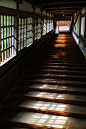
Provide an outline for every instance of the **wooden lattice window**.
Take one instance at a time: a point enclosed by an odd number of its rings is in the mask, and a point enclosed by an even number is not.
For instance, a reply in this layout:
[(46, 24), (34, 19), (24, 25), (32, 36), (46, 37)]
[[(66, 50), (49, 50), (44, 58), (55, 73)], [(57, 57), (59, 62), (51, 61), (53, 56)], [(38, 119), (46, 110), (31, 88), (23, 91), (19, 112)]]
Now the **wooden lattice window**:
[(37, 37), (38, 39), (41, 38), (41, 34), (42, 24), (42, 20), (40, 19), (38, 19), (38, 32)]
[(85, 34), (85, 24), (86, 20), (85, 17), (81, 17), (81, 35), (84, 36)]
[(50, 18), (50, 31), (52, 30), (52, 26), (51, 28), (52, 24), (52, 20)]
[(49, 28), (50, 22), (51, 21), (47, 20), (47, 34), (49, 32)]
[(27, 46), (33, 43), (33, 33), (34, 31), (33, 32), (34, 26), (33, 28), (34, 24), (34, 20), (31, 18), (27, 18)]
[(20, 50), (27, 46), (26, 38), (26, 34), (27, 30), (26, 32), (27, 24), (27, 19), (25, 18), (19, 18), (19, 22), (18, 35), (18, 50)]
[(10, 59), (10, 58), (16, 54), (16, 50), (15, 45), (16, 47), (14, 37), (14, 16), (0, 15), (0, 64), (1, 64), (5, 62)]
[(34, 26), (35, 32), (34, 30), (35, 34), (35, 41), (38, 37), (38, 19), (35, 19), (35, 23)]
[(43, 26), (43, 35), (47, 34), (46, 33), (46, 29), (47, 31), (46, 26), (47, 28), (46, 23), (46, 19), (44, 19)]
[(53, 30), (53, 20), (51, 20), (51, 30)]

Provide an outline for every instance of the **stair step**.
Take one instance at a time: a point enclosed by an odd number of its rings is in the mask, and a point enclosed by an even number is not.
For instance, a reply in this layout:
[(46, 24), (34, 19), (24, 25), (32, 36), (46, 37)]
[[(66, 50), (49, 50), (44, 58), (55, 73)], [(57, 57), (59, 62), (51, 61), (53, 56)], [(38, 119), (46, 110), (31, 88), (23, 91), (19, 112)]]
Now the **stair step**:
[(30, 100), (35, 99), (43, 101), (47, 101), (58, 102), (68, 103), (71, 104), (71, 103), (75, 104), (86, 105), (86, 96), (76, 95), (67, 94), (57, 93), (58, 92), (54, 93), (47, 92), (37, 91), (26, 91), (14, 90), (14, 91), (10, 93), (10, 97), (14, 98), (25, 99), (29, 99)]
[(70, 104), (59, 103), (51, 102), (40, 101), (30, 100), (15, 99), (9, 98), (11, 99), (6, 100), (2, 105), (3, 108), (5, 109), (9, 108), (7, 109), (16, 110), (20, 110), (18, 111), (23, 110), (30, 111), (34, 111), (42, 113), (54, 114), (66, 116), (69, 116), (81, 118), (86, 118), (86, 106), (81, 106)]
[[(17, 125), (21, 126), (20, 125), (23, 127), (31, 127), (36, 129), (41, 128), (52, 128), (56, 129), (65, 128), (65, 129), (69, 127), (69, 129), (73, 129), (76, 128), (81, 129), (85, 129), (86, 127), (86, 119), (74, 118), (65, 116), (55, 115), (44, 114), (40, 113), (28, 112), (25, 111), (19, 112), (8, 110), (10, 111), (6, 110), (1, 110), (0, 113), (0, 123), (12, 125), (19, 126)], [(3, 117), (4, 116), (6, 117)]]
[(21, 80), (21, 83), (39, 83), (37, 84), (41, 83), (46, 84), (51, 84), (60, 85), (58, 84), (63, 85), (67, 85), (74, 86), (72, 85), (76, 86), (74, 85), (81, 87), (79, 86), (86, 87), (86, 81), (84, 82), (85, 81), (81, 82), (83, 81), (78, 81), (66, 80), (58, 79), (54, 79), (46, 78), (48, 79), (44, 78), (46, 79), (42, 78), (38, 78), (40, 79), (29, 80), (31, 79), (25, 79)]
[(53, 69), (58, 70), (69, 70), (82, 71), (86, 71), (86, 68), (84, 67), (76, 67), (62, 66), (39, 66), (37, 67), (35, 66), (30, 67), (34, 70), (35, 69), (40, 71), (41, 69), (44, 70), (48, 69), (47, 70), (49, 69), (50, 70), (55, 70)]
[(57, 79), (62, 79), (65, 80), (63, 79), (69, 80), (82, 81), (86, 81), (86, 77), (85, 76), (81, 76), (69, 75), (61, 74), (63, 75), (57, 74), (51, 74), (53, 73), (49, 74), (51, 73), (43, 74), (44, 73), (35, 74), (35, 77), (34, 74), (28, 73), (29, 74), (24, 74), (24, 77), (21, 78), (25, 80), (26, 78), (26, 81), (29, 77), (29, 79), (33, 79), (40, 78), (38, 79), (42, 78), (46, 78)]
[(39, 62), (41, 63), (35, 63), (31, 66), (43, 66), (41, 65), (46, 66), (52, 66), (50, 67), (56, 66), (60, 66), (58, 65), (62, 66), (66, 66), (79, 67), (86, 67), (86, 64), (81, 64), (69, 63), (55, 63), (49, 62), (51, 63), (47, 62), (48, 63), (44, 62), (45, 63), (41, 62), (43, 63)]
[(41, 84), (37, 84), (27, 85), (29, 84), (25, 85), (27, 84), (18, 83), (16, 86), (16, 89), (25, 90), (30, 90), (28, 91), (32, 90), (36, 90), (34, 91), (38, 90), (42, 91), (55, 92), (68, 93), (77, 94), (82, 95), (86, 95), (86, 88), (75, 87), (73, 86), (74, 87), (69, 86), (65, 86), (55, 85)]
[[(61, 59), (53, 60), (47, 60), (49, 59), (45, 60), (44, 62), (49, 63), (49, 62), (53, 63), (51, 62), (56, 63), (72, 63), (83, 64), (81, 63), (86, 64), (86, 61), (85, 60), (81, 61), (82, 60), (78, 61), (80, 60), (71, 60), (63, 59), (65, 60)], [(42, 61), (43, 62), (43, 59), (37, 60), (38, 64), (39, 63)]]
[(73, 75), (77, 75), (86, 76), (86, 72), (84, 71), (80, 71), (66, 70), (57, 70), (53, 69), (55, 70), (51, 69), (53, 70), (49, 69), (43, 70), (44, 69), (39, 70), (39, 71), (35, 69), (34, 70), (30, 68), (31, 69), (27, 69), (25, 73), (39, 73), (40, 70), (40, 73), (47, 73), (60, 74), (64, 74)]

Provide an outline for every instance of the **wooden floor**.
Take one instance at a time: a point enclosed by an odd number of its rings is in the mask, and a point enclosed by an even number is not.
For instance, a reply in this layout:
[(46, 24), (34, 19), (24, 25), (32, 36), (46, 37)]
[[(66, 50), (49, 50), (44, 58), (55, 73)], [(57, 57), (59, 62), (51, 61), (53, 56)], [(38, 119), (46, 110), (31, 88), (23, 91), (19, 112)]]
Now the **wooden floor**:
[(32, 129), (30, 128), (37, 129), (86, 129), (86, 60), (85, 60), (83, 55), (70, 34), (61, 34), (59, 35), (55, 35), (32, 65), (31, 67), (28, 67), (20, 79), (16, 84), (13, 91), (11, 91), (8, 98), (3, 102), (1, 106), (2, 108), (0, 111), (0, 129)]

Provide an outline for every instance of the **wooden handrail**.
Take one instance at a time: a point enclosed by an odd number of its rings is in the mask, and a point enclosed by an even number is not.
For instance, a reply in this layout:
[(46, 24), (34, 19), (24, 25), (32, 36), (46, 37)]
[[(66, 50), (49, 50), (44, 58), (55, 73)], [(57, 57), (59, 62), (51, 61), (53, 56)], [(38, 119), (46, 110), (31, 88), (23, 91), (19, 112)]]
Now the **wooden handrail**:
[(85, 47), (86, 45), (86, 43), (80, 38), (82, 37), (79, 37), (74, 31), (72, 32), (76, 35), (77, 39), (78, 37), (79, 39), (84, 45)]
[(78, 38), (80, 37), (75, 33), (74, 29), (73, 32), (76, 36)]
[(79, 39), (84, 45), (86, 48), (86, 44), (79, 36)]

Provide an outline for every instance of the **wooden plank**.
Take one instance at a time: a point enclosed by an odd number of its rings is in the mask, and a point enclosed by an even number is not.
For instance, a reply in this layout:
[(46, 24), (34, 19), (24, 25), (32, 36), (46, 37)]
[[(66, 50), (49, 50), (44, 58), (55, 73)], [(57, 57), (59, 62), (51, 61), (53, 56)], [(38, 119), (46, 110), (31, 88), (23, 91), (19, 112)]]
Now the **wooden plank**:
[(74, 104), (78, 105), (76, 104), (80, 105), (78, 104), (82, 105), (86, 105), (85, 100), (86, 102), (86, 96), (77, 95), (65, 94), (47, 92), (37, 91), (32, 91), (28, 92), (30, 91), (24, 91), (17, 90), (13, 91), (10, 95), (10, 97), (15, 98), (24, 99), (29, 100), (27, 99), (31, 100), (29, 99), (33, 100), (32, 99), (43, 101), (47, 101), (58, 102), (63, 103)]
[[(60, 128), (64, 127), (62, 128), (68, 128), (66, 127), (70, 126), (70, 128), (75, 128), (75, 127), (79, 129), (82, 129), (80, 128), (85, 129), (86, 127), (86, 121), (85, 119), (75, 118), (63, 116), (57, 115), (51, 115), (39, 113), (29, 112), (24, 112), (26, 111), (21, 112), (17, 112), (9, 111), (9, 112), (5, 110), (6, 111), (2, 110), (0, 113), (1, 115), (0, 119), (0, 123), (6, 124), (8, 123), (9, 125), (13, 125), (17, 126), (21, 125), (23, 127), (29, 127), (36, 128), (36, 129), (40, 128), (42, 129), (43, 127), (50, 128), (58, 129), (60, 126)], [(8, 116), (4, 118), (3, 119), (3, 115)], [(70, 120), (71, 122), (69, 126), (69, 124)], [(53, 125), (52, 123), (53, 120)]]
[(32, 100), (28, 100), (12, 99), (11, 98), (7, 100), (7, 101), (3, 103), (2, 107), (5, 109), (7, 108), (13, 110), (20, 110), (33, 111), (42, 113), (53, 114), (61, 115), (65, 116), (69, 116), (81, 118), (86, 118), (86, 106), (81, 106), (70, 104), (58, 103), (52, 102), (38, 101)]

